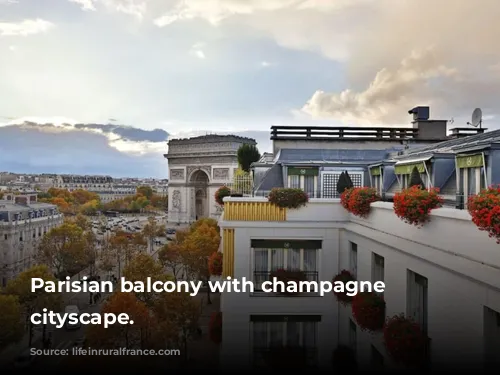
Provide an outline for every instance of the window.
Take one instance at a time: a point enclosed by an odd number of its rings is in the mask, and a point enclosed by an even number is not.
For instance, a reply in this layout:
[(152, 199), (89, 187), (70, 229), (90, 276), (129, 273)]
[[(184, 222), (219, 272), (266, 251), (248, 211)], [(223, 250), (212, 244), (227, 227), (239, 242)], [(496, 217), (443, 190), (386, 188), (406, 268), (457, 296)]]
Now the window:
[(485, 359), (486, 363), (493, 364), (500, 364), (500, 313), (494, 310), (484, 306), (484, 337)]
[[(291, 241), (291, 242), (271, 240), (252, 240), (252, 246), (254, 253), (254, 282), (256, 291), (260, 290), (262, 283), (269, 280), (271, 272), (278, 269), (295, 270), (300, 270), (305, 272), (306, 276), (309, 281), (318, 281), (318, 249), (321, 248), (321, 241)], [(282, 246), (277, 249), (276, 246)]]
[(299, 188), (303, 190), (311, 197), (317, 197), (316, 190), (317, 190), (318, 172), (318, 168), (314, 167), (305, 167), (301, 168), (297, 167), (288, 167), (288, 188)]
[[(323, 172), (321, 175), (322, 184), (321, 193), (323, 198), (340, 198), (340, 197), (337, 191), (337, 183), (340, 176), (341, 172)], [(357, 172), (347, 171), (353, 183), (354, 187), (363, 187), (363, 172)]]
[(289, 177), (288, 175), (289, 184), (289, 188), (300, 188), (300, 176), (298, 175), (290, 175)]
[(299, 348), (303, 349), (306, 356), (307, 365), (314, 366), (316, 362), (317, 338), (317, 325), (321, 320), (321, 316), (298, 316), (291, 315), (287, 316), (279, 315), (251, 315), (251, 322), (252, 345), (253, 349), (254, 364), (258, 366), (266, 366), (266, 355), (274, 348), (280, 348), (284, 347), (293, 348)]
[(377, 254), (373, 253), (372, 260), (372, 282), (374, 283), (378, 281), (380, 281), (384, 282), (384, 257), (381, 256)]
[(420, 327), (425, 334), (427, 334), (428, 306), (428, 279), (412, 271), (408, 271), (408, 287), (407, 302), (408, 316), (412, 318)]
[(357, 326), (353, 321), (352, 319), (349, 319), (349, 345), (351, 349), (355, 352), (357, 351)]
[(349, 265), (351, 274), (357, 279), (357, 263), (358, 259), (357, 244), (350, 242), (350, 263)]
[(371, 364), (372, 369), (382, 369), (384, 366), (384, 357), (377, 349), (374, 345), (371, 345)]

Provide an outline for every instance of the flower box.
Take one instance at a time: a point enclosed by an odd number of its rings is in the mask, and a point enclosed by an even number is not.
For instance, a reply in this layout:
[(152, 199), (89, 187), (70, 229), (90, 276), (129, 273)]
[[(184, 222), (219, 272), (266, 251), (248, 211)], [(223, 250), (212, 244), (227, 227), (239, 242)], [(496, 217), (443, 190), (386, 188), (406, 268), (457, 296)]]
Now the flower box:
[(220, 344), (222, 341), (222, 312), (213, 312), (210, 318), (209, 325), (209, 336), (211, 340), (212, 341), (217, 344)]
[[(278, 269), (271, 272), (270, 277), (271, 282), (275, 277), (279, 281), (283, 282), (285, 285), (285, 289), (287, 289), (290, 284), (295, 283), (297, 284), (301, 281), (307, 281), (307, 278), (304, 272), (299, 270), (292, 270)], [(285, 295), (295, 295), (299, 292), (290, 292), (286, 290), (283, 292), (278, 293), (280, 294)], [(298, 284), (297, 288), (298, 291)]]
[(489, 237), (496, 239), (497, 243), (500, 243), (500, 186), (483, 189), (479, 194), (469, 197), (467, 209), (472, 217), (472, 221), (480, 230), (488, 232)]
[(377, 331), (384, 327), (385, 319), (385, 310), (386, 304), (383, 297), (373, 292), (362, 292), (353, 297), (352, 304), (352, 313), (354, 318), (362, 330)]
[(281, 208), (297, 209), (304, 206), (308, 203), (309, 199), (308, 195), (304, 191), (300, 189), (288, 188), (273, 188), (270, 193), (268, 197), (268, 201), (273, 204)]
[(443, 203), (443, 199), (438, 195), (439, 189), (435, 188), (427, 189), (422, 189), (418, 186), (413, 186), (407, 189), (403, 189), (401, 192), (394, 194), (394, 211), (399, 218), (411, 225), (420, 226), (429, 221), (431, 210), (441, 207)]
[(343, 207), (347, 209), (350, 213), (359, 217), (367, 217), (370, 212), (370, 207), (371, 203), (381, 200), (378, 194), (376, 189), (368, 187), (360, 187), (356, 188), (348, 189), (342, 193), (341, 198), (341, 203)]
[[(346, 283), (350, 281), (356, 281), (354, 277), (350, 272), (346, 270), (342, 270), (339, 274), (335, 276), (332, 282), (333, 282), (334, 286), (336, 282), (341, 282), (345, 284)], [(339, 302), (343, 304), (344, 306), (351, 303), (353, 298), (353, 296), (348, 296), (346, 291), (344, 289), (344, 292), (333, 292)]]
[(221, 186), (215, 193), (214, 197), (216, 202), (221, 206), (225, 205), (224, 204), (223, 200), (226, 196), (227, 197), (231, 196), (231, 191), (229, 187), (225, 186)]
[(426, 362), (427, 355), (427, 346), (429, 341), (427, 337), (422, 331), (418, 324), (407, 318), (402, 314), (394, 316), (387, 320), (384, 330), (384, 343), (388, 352), (395, 362), (407, 365), (420, 365)]
[(214, 252), (209, 258), (208, 262), (209, 270), (210, 274), (214, 276), (220, 276), (222, 275), (223, 267), (223, 254), (220, 252)]

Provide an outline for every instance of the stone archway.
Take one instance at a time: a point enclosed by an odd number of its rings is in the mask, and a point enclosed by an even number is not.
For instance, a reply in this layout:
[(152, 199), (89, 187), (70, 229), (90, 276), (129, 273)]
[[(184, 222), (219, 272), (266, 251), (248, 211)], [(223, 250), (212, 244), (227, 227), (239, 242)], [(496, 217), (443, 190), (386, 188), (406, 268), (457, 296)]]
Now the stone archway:
[(205, 217), (209, 217), (208, 202), (207, 198), (208, 196), (208, 191), (209, 177), (205, 171), (201, 170), (195, 170), (190, 177), (190, 184), (194, 187), (195, 201), (195, 220)]

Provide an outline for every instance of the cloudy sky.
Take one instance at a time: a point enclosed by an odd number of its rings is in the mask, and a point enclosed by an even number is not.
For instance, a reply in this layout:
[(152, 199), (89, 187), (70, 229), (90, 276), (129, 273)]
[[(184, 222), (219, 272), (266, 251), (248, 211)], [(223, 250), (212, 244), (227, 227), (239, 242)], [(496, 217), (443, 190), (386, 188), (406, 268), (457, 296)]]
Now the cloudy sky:
[[(97, 155), (102, 151), (102, 173), (120, 173), (106, 157), (108, 151), (124, 158), (158, 164), (149, 170), (132, 172), (166, 174), (165, 162), (161, 159), (167, 137), (214, 132), (260, 132), (265, 141), (271, 124), (383, 125), (388, 126), (405, 125), (410, 120), (406, 110), (416, 105), (430, 105), (432, 118), (454, 119), (454, 126), (465, 126), (474, 107), (482, 107), (487, 127), (496, 128), (495, 117), (499, 114), (500, 80), (500, 24), (497, 20), (500, 2), (495, 0), (269, 0), (0, 0), (0, 121), (5, 129), (0, 129), (0, 147), (9, 147), (4, 138), (28, 139), (46, 139), (45, 163), (29, 149), (24, 160), (17, 158), (16, 169), (53, 168), (92, 171), (99, 166)], [(92, 160), (81, 157), (73, 169), (63, 146), (72, 138), (91, 136), (103, 142), (78, 142), (82, 153)], [(0, 170), (13, 168), (0, 153)], [(58, 159), (65, 159), (66, 164), (54, 165)], [(260, 145), (265, 151), (269, 146), (264, 140)], [(117, 124), (134, 127), (127, 131)], [(78, 127), (73, 124), (99, 124)], [(53, 124), (41, 128), (38, 124)]]

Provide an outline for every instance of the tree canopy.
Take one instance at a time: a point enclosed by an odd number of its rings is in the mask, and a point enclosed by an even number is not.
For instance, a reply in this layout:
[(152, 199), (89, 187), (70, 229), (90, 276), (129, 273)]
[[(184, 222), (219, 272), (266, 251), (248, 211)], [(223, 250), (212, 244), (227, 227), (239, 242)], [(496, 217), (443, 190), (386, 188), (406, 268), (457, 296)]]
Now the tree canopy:
[(258, 161), (261, 156), (256, 146), (248, 144), (242, 144), (237, 151), (237, 159), (241, 169), (246, 172), (249, 172), (251, 164)]

